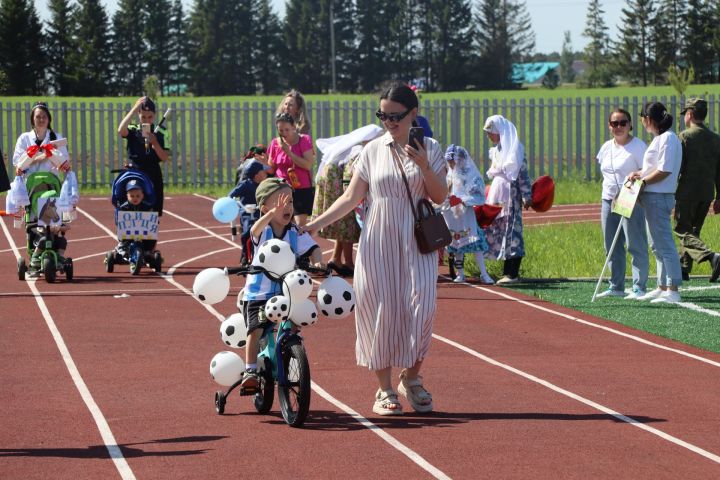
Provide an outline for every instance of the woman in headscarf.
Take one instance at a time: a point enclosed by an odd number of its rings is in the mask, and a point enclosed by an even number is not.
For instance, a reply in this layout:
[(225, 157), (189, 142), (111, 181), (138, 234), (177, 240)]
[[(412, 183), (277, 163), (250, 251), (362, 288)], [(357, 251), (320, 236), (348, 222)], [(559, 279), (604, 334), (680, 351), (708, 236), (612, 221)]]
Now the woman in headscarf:
[(488, 249), (487, 241), (483, 230), (478, 225), (473, 207), (485, 204), (485, 185), (481, 175), (473, 160), (464, 148), (451, 144), (445, 152), (445, 159), (448, 165), (447, 179), (450, 192), (447, 208), (443, 208), (443, 214), (452, 236), (452, 243), (446, 248), (449, 253), (454, 254), (455, 264), (457, 275), (453, 282), (461, 283), (465, 281), (463, 265), (465, 253), (473, 254), (481, 273), (480, 279), (483, 284), (495, 283), (486, 271), (483, 255)]
[(531, 194), (531, 185), (524, 156), (524, 148), (518, 137), (515, 125), (501, 115), (494, 115), (487, 119), (483, 128), (490, 140), (495, 146), (489, 150), (491, 166), (487, 173), (492, 182), (486, 203), (502, 206), (502, 210), (491, 225), (485, 231), (489, 246), (488, 257), (504, 261), (503, 276), (496, 284), (514, 283), (519, 281), (519, 270), (522, 259), (525, 255), (522, 220), (522, 208), (528, 209), (532, 205)]
[[(384, 133), (383, 129), (376, 125), (372, 124), (357, 129), (347, 134), (330, 138), (317, 140), (317, 146), (323, 155), (316, 177), (316, 192), (314, 201), (313, 218), (317, 217), (326, 211), (344, 192), (345, 179), (351, 177), (349, 163), (359, 157), (364, 144)], [(352, 212), (340, 220), (319, 230), (318, 235), (323, 238), (334, 240), (335, 244), (328, 266), (342, 276), (352, 276), (354, 272), (353, 249), (353, 244), (359, 241), (360, 233), (360, 228)]]

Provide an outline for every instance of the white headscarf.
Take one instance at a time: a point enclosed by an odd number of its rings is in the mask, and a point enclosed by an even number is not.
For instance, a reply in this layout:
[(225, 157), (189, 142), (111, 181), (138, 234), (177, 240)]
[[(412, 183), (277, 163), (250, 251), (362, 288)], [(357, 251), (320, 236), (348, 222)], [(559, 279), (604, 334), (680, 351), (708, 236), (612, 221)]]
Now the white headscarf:
[[(520, 169), (524, 161), (524, 147), (518, 138), (515, 125), (501, 115), (493, 115), (485, 121), (484, 131), (500, 135), (500, 143), (491, 150), (490, 156), (493, 161), (491, 168), (487, 171), (489, 177), (492, 178), (499, 173), (503, 174), (508, 180), (513, 181), (517, 179)], [(496, 155), (491, 154), (493, 149), (497, 151)]]
[(325, 139), (317, 139), (316, 143), (317, 147), (323, 155), (316, 176), (316, 183), (324, 174), (325, 168), (329, 165), (335, 165), (342, 166), (348, 161), (350, 152), (352, 147), (376, 138), (384, 132), (384, 129), (374, 124), (371, 124), (357, 129), (347, 134)]
[(451, 186), (451, 190), (450, 194), (459, 197), (467, 206), (481, 205), (485, 203), (485, 185), (481, 174), (468, 152), (462, 147), (451, 144), (447, 149), (445, 153), (445, 161), (455, 161), (454, 168), (448, 168), (447, 178)]

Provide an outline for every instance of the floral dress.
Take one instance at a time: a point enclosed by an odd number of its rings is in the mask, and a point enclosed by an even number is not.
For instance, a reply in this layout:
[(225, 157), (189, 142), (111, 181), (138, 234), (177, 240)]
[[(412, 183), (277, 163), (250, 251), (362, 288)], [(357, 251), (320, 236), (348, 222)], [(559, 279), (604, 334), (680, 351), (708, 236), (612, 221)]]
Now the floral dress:
[(485, 230), (489, 248), (485, 256), (490, 259), (502, 260), (521, 257), (525, 256), (522, 218), (523, 200), (529, 201), (531, 197), (531, 183), (525, 162), (523, 163), (516, 180), (511, 182), (510, 202), (508, 206), (508, 214), (496, 218), (494, 222)]
[[(312, 216), (316, 217), (320, 215), (328, 209), (342, 194), (344, 190), (344, 186), (343, 182), (347, 168), (343, 168), (335, 164), (330, 164), (325, 167), (324, 174), (319, 177), (316, 184), (316, 189)], [(360, 228), (355, 219), (355, 215), (352, 212), (338, 221), (318, 231), (318, 235), (323, 238), (345, 242), (350, 242), (354, 243), (358, 242), (360, 235)]]

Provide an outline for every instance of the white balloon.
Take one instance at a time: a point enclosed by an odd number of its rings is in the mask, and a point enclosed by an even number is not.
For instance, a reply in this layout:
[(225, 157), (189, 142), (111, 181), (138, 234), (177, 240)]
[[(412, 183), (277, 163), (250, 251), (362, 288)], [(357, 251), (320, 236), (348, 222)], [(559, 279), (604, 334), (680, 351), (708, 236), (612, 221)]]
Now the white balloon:
[(278, 239), (270, 239), (261, 244), (256, 254), (253, 258), (253, 265), (262, 267), (273, 277), (278, 279), (295, 268), (295, 255), (288, 243)]
[(223, 386), (230, 386), (240, 380), (245, 369), (245, 363), (236, 353), (228, 351), (222, 351), (215, 355), (211, 361), (210, 366), (210, 373), (215, 382)]
[(203, 303), (211, 305), (218, 303), (227, 297), (230, 289), (230, 282), (229, 278), (224, 271), (218, 268), (209, 268), (201, 271), (195, 278), (193, 285), (193, 295)]
[(312, 292), (312, 280), (306, 271), (299, 269), (291, 271), (283, 279), (282, 287), (283, 295), (290, 298), (293, 303), (299, 302), (308, 298)]
[(232, 348), (240, 348), (245, 346), (247, 341), (247, 329), (243, 315), (240, 313), (235, 313), (222, 322), (220, 329), (221, 336), (223, 343)]
[(290, 309), (290, 319), (295, 325), (303, 327), (312, 325), (318, 320), (318, 314), (314, 303), (310, 299), (306, 299), (300, 302), (293, 302)]
[(317, 291), (317, 309), (326, 317), (336, 319), (342, 319), (349, 315), (355, 308), (355, 295), (352, 286), (345, 280), (336, 276), (328, 278), (322, 282)]
[(268, 300), (265, 305), (264, 309), (266, 317), (271, 321), (276, 322), (282, 321), (287, 319), (290, 311), (290, 300), (287, 296), (277, 295)]

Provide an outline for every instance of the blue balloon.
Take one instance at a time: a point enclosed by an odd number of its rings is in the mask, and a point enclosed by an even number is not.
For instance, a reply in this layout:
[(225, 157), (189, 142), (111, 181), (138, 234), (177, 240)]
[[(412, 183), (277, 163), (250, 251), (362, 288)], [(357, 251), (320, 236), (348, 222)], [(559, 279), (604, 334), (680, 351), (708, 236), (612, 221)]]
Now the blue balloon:
[(229, 223), (239, 215), (239, 207), (236, 201), (229, 197), (223, 197), (215, 201), (213, 205), (212, 212), (214, 217), (218, 222), (225, 223)]

